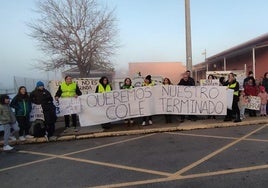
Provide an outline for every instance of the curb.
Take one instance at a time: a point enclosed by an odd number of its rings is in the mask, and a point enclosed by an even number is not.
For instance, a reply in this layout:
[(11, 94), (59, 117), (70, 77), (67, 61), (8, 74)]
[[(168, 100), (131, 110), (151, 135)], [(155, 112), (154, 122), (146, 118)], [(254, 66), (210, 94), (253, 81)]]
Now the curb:
[[(83, 139), (98, 138), (105, 137), (124, 136), (135, 135), (148, 134), (165, 132), (184, 131), (194, 130), (201, 129), (222, 128), (229, 127), (243, 126), (268, 124), (268, 119), (266, 120), (260, 119), (262, 120), (250, 120), (239, 122), (240, 123), (226, 122), (209, 124), (201, 125), (203, 124), (193, 125), (182, 125), (173, 127), (155, 128), (144, 129), (132, 130), (121, 131), (107, 132), (100, 132), (76, 135), (67, 135), (58, 137), (57, 139), (53, 141), (48, 142), (64, 141), (79, 140)], [(10, 141), (10, 145), (28, 144), (47, 143), (48, 141), (44, 138), (32, 138), (34, 139), (29, 139), (25, 141)], [(3, 146), (3, 142), (1, 142), (0, 145)]]

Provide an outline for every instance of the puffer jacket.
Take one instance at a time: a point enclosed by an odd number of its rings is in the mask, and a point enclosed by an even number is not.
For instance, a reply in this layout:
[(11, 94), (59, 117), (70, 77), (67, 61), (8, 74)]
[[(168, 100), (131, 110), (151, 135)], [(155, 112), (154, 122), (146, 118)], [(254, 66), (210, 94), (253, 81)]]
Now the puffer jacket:
[(15, 109), (15, 115), (18, 116), (29, 116), (32, 107), (29, 96), (28, 95), (24, 96), (16, 95), (11, 102), (10, 106)]
[(0, 104), (0, 124), (6, 124), (15, 123), (16, 121), (15, 115), (14, 114), (9, 105), (6, 105)]

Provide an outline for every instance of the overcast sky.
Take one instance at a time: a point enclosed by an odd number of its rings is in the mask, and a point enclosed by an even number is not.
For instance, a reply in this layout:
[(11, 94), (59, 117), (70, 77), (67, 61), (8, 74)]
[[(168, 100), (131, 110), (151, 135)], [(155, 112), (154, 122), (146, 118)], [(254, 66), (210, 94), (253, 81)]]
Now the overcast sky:
[[(116, 15), (118, 19), (118, 26), (120, 33), (120, 43), (122, 47), (119, 49), (117, 54), (113, 59), (117, 68), (127, 68), (129, 62), (158, 61), (177, 61), (185, 63), (185, 23), (184, 0), (99, 0), (100, 3), (106, 4), (111, 8), (116, 8)], [(192, 51), (193, 59), (193, 64), (201, 63), (204, 59), (202, 52), (206, 49), (208, 57), (227, 49), (267, 33), (268, 29), (266, 22), (268, 19), (268, 0), (190, 0), (191, 6)], [(36, 0), (1, 0), (0, 13), (1, 26), (0, 33), (0, 88), (12, 86), (13, 76), (29, 77), (36, 78), (47, 78), (48, 74), (33, 69), (32, 64), (34, 64), (36, 59), (42, 57), (42, 52), (38, 51), (36, 44), (27, 34), (29, 30), (25, 24), (35, 19), (36, 15), (32, 10), (36, 8), (35, 5)], [(50, 80), (54, 78), (54, 72), (49, 75)]]

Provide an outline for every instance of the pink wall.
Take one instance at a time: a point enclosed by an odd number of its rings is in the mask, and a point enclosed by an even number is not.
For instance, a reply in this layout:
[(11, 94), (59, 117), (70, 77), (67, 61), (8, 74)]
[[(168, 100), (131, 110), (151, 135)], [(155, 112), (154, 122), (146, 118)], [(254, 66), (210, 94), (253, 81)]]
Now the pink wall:
[(179, 62), (132, 62), (134, 63), (129, 63), (129, 75), (132, 77), (136, 76), (138, 72), (141, 72), (141, 75), (144, 77), (149, 74), (151, 75), (158, 76), (166, 77), (170, 78), (170, 79), (173, 84), (177, 84), (181, 78), (181, 74), (186, 71), (185, 65)]

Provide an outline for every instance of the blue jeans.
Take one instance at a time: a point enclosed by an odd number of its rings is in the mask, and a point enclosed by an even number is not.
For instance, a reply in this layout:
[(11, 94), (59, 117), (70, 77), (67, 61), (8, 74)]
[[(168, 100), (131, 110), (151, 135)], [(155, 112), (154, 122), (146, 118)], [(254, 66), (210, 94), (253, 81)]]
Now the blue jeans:
[[(14, 132), (18, 132), (19, 130), (19, 128), (17, 122), (16, 123), (4, 124), (3, 123), (4, 131), (4, 146), (8, 145), (8, 140), (10, 136), (13, 136)], [(14, 131), (11, 133), (10, 129), (13, 128)]]

